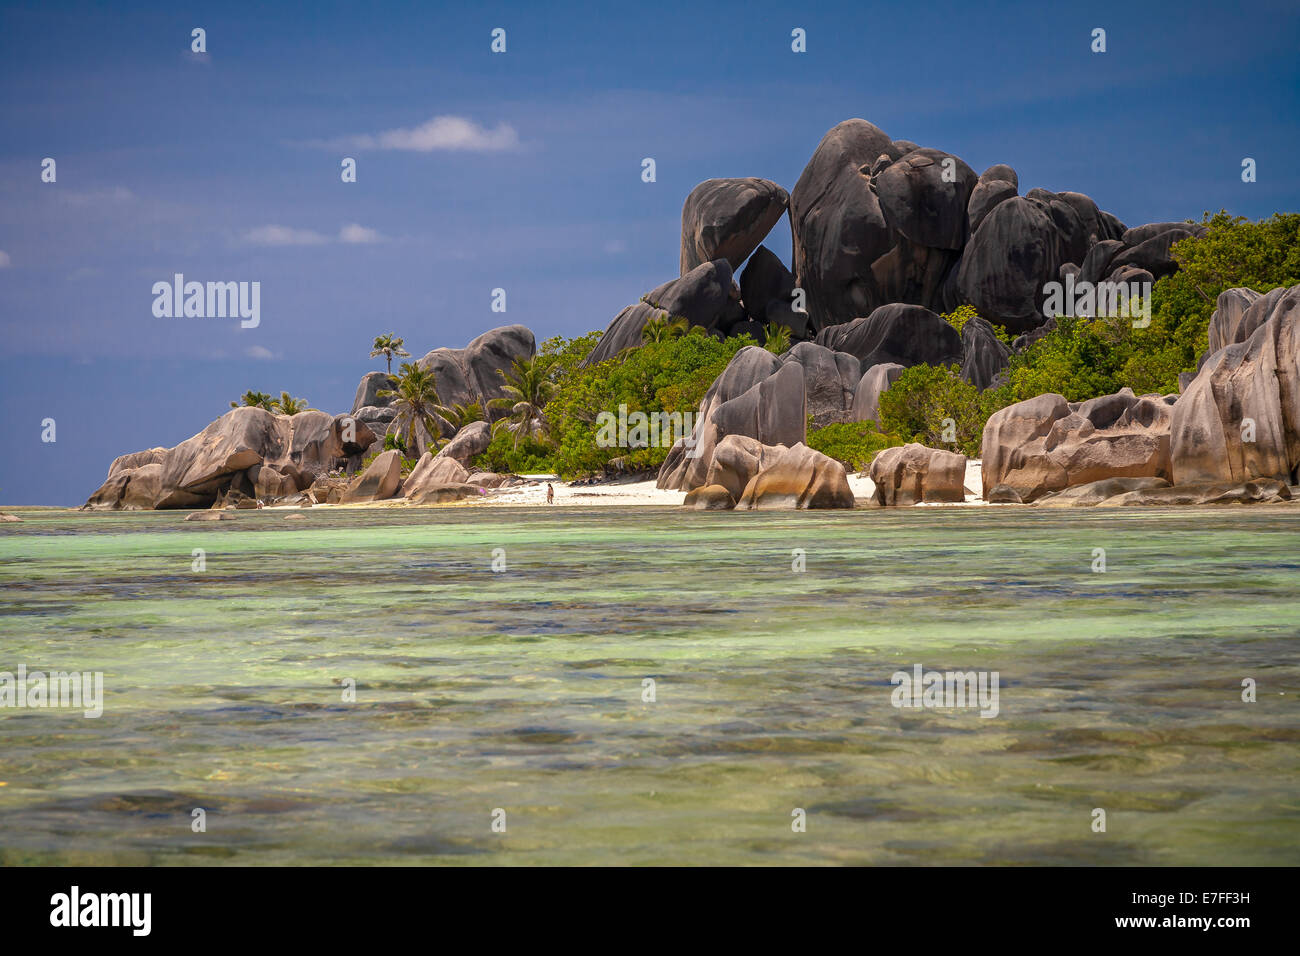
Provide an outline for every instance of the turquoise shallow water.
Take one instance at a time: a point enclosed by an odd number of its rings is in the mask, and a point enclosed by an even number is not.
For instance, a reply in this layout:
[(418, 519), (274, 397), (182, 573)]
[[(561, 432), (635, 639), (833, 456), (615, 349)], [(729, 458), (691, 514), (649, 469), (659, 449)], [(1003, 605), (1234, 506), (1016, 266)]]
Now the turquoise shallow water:
[[(28, 511), (22, 524), (0, 525), (0, 669), (103, 670), (106, 712), (97, 721), (66, 710), (0, 710), (0, 863), (907, 864), (1290, 864), (1300, 863), (1300, 506), (1263, 509), (1130, 510), (930, 509), (782, 514), (689, 513), (672, 509), (411, 509), (240, 513), (233, 522), (185, 523), (183, 513), (91, 514)], [(890, 675), (920, 662), (926, 669), (999, 671), (1000, 715), (984, 720), (974, 711), (893, 708)], [(207, 809), (207, 833), (190, 831), (193, 808)], [(1258, 681), (1258, 702), (1241, 702), (1241, 680)], [(807, 832), (791, 832), (793, 809), (807, 811)], [(1092, 832), (1093, 808), (1107, 810), (1106, 833)], [(1094, 548), (1106, 549), (1106, 573), (1091, 572)], [(193, 548), (206, 551), (206, 571), (191, 571)], [(806, 550), (806, 571), (792, 572), (792, 550)], [(506, 832), (492, 832), (493, 809), (505, 810)], [(642, 702), (643, 679), (656, 681), (656, 701)], [(356, 703), (342, 700), (347, 679), (357, 682)], [(490, 570), (499, 547), (508, 569)]]

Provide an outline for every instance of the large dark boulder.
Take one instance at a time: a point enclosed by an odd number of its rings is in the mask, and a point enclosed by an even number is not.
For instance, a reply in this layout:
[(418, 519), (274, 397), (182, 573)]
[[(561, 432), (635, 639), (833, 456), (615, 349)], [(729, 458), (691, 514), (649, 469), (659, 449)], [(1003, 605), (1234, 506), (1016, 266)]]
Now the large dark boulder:
[(625, 349), (639, 346), (645, 323), (663, 317), (685, 317), (691, 326), (698, 326), (711, 333), (724, 334), (746, 317), (740, 302), (740, 291), (734, 283), (731, 266), (725, 258), (698, 265), (685, 275), (662, 284), (643, 296), (641, 302), (626, 308), (609, 324), (597, 346), (582, 364), (589, 365), (614, 357)]
[(1056, 257), (1058, 263), (1082, 263), (1091, 244), (1087, 227), (1072, 203), (1066, 201), (1058, 194), (1039, 188), (1026, 193), (1025, 200), (1036, 204), (1047, 213), (1056, 229), (1057, 250)]
[(1090, 248), (1081, 265), (1079, 280), (1095, 284), (1109, 274), (1111, 261), (1125, 248), (1123, 242), (1119, 240), (1106, 239), (1098, 242)]
[(985, 217), (963, 252), (956, 284), (961, 298), (975, 307), (983, 316), (999, 322), (1011, 332), (1026, 332), (1042, 323), (1044, 317), (1041, 310), (1046, 294), (1043, 288), (1048, 281), (1056, 281), (1060, 264), (1060, 237), (1056, 225), (1041, 203), (1015, 196), (999, 204)]
[[(434, 373), (437, 390), (443, 405), (478, 403), (488, 417), (499, 418), (505, 414), (505, 410), (495, 410), (488, 407), (491, 400), (504, 396), (502, 372), (509, 372), (515, 359), (529, 359), (535, 355), (535, 339), (532, 332), (523, 325), (511, 325), (490, 330), (475, 338), (464, 349), (442, 348), (434, 349), (419, 360), (419, 364)], [(443, 430), (444, 438), (450, 435), (452, 429), (447, 425)]]
[[(965, 243), (967, 226), (966, 213), (967, 203), (978, 180), (973, 170), (957, 157), (935, 149), (917, 148), (892, 163), (873, 178), (873, 185), (887, 224), (915, 244), (939, 249), (960, 250)], [(944, 179), (948, 170), (952, 181)]]
[(1171, 248), (1174, 243), (1199, 234), (1186, 224), (1151, 224), (1170, 227), (1154, 233), (1138, 242), (1131, 241), (1149, 234), (1143, 231), (1148, 227), (1137, 227), (1126, 232), (1125, 248), (1110, 261), (1111, 272), (1125, 265), (1132, 265), (1151, 273), (1156, 280), (1177, 272), (1177, 264), (1173, 258)]
[(603, 333), (597, 345), (582, 363), (585, 367), (613, 358), (625, 350), (640, 346), (645, 325), (652, 320), (669, 318), (668, 312), (643, 302), (639, 302), (625, 308), (612, 320)]
[(718, 259), (726, 259), (733, 270), (739, 268), (769, 232), (787, 208), (789, 197), (785, 190), (774, 182), (755, 178), (711, 179), (697, 185), (683, 204), (680, 269), (683, 276), (700, 265)]
[(960, 333), (963, 352), (960, 375), (963, 379), (981, 390), (989, 388), (1009, 363), (1011, 352), (1010, 348), (998, 338), (991, 324), (978, 316), (967, 320)]
[(804, 379), (804, 391), (808, 414), (813, 418), (812, 425), (816, 428), (839, 422), (849, 421), (856, 388), (861, 375), (860, 361), (855, 356), (842, 352), (837, 352), (811, 342), (801, 342), (781, 356), (782, 364), (797, 364), (801, 369)]
[(1019, 195), (1015, 182), (1002, 179), (986, 179), (982, 177), (972, 191), (968, 204), (968, 227), (972, 234), (983, 221), (991, 210), (1002, 202)]
[(882, 302), (871, 272), (871, 264), (891, 250), (894, 239), (871, 183), (871, 169), (879, 157), (897, 152), (888, 136), (872, 124), (857, 118), (838, 124), (824, 136), (789, 197), (794, 253), (793, 269), (807, 295), (807, 303), (814, 331), (866, 314)]
[(869, 315), (844, 324), (830, 327), (817, 334), (816, 343), (836, 351), (848, 353), (858, 358), (864, 371), (879, 363), (894, 363), (907, 367), (919, 364), (959, 364), (962, 360), (961, 338), (953, 327), (933, 312), (921, 306), (895, 303), (877, 308)]
[(751, 320), (763, 325), (769, 320), (768, 311), (769, 304), (774, 302), (789, 303), (796, 284), (795, 279), (777, 255), (760, 245), (750, 257), (740, 277), (739, 282), (744, 309)]

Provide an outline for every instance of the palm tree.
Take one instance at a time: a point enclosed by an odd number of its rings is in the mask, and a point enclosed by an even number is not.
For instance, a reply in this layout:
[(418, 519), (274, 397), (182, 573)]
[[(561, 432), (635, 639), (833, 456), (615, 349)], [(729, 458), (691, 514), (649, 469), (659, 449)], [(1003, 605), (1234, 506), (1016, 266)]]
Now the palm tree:
[(408, 450), (418, 451), (417, 426), (422, 425), (430, 437), (436, 439), (440, 433), (434, 414), (441, 405), (436, 389), (435, 375), (418, 364), (403, 363), (396, 378), (396, 388), (380, 390), (377, 396), (396, 399), (391, 405), (397, 410), (396, 420), (401, 428), (404, 423), (408, 438)]
[(666, 314), (654, 318), (647, 321), (642, 330), (642, 344), (658, 343), (665, 342), (685, 334), (689, 327), (689, 321), (683, 316), (670, 316)]
[(518, 447), (520, 439), (540, 436), (544, 429), (543, 408), (555, 394), (556, 386), (549, 378), (550, 360), (539, 355), (529, 359), (515, 358), (510, 374), (503, 370), (498, 370), (505, 383), (502, 387), (505, 396), (489, 401), (489, 408), (509, 408), (509, 414), (494, 424), (492, 432), (507, 431), (514, 436), (514, 448)]
[(274, 411), (274, 401), (270, 395), (262, 392), (249, 390), (245, 392), (238, 402), (234, 401), (230, 402), (230, 408), (246, 407), (259, 407), (269, 411)]
[(291, 416), (310, 409), (310, 406), (305, 398), (294, 398), (288, 392), (282, 391), (279, 399), (273, 400), (271, 404), (272, 410), (282, 414)]
[(765, 336), (764, 347), (774, 354), (779, 355), (790, 349), (792, 343), (791, 332), (789, 328), (776, 322), (768, 322), (764, 329)]
[(370, 357), (382, 355), (386, 358), (387, 366), (387, 371), (391, 376), (391, 362), (394, 356), (401, 357), (410, 357), (410, 353), (403, 349), (404, 339), (390, 333), (375, 337)]
[(457, 430), (471, 423), (486, 420), (482, 408), (477, 401), (465, 404), (454, 404), (450, 406), (439, 405), (435, 408), (436, 412)]

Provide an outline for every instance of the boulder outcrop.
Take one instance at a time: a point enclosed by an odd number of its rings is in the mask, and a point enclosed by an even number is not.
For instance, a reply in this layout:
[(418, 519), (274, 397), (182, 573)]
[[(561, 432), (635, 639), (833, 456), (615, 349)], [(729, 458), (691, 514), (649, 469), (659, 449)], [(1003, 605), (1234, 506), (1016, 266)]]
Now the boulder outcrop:
[(904, 367), (896, 363), (880, 363), (871, 366), (862, 376), (856, 388), (853, 404), (850, 410), (850, 421), (870, 421), (879, 424), (879, 397), (904, 372)]
[(774, 182), (755, 178), (711, 179), (701, 183), (689, 194), (683, 206), (680, 269), (683, 276), (700, 265), (718, 259), (726, 259), (733, 270), (738, 269), (759, 245), (786, 210), (789, 198), (785, 190)]
[(93, 510), (136, 510), (207, 507), (233, 489), (260, 500), (291, 495), (306, 488), (318, 475), (356, 460), (375, 437), (365, 425), (346, 416), (333, 416), (314, 409), (289, 417), (258, 408), (246, 406), (230, 410), (193, 437), (170, 449), (153, 449), (115, 459), (105, 484), (93, 493), (83, 507)]
[(703, 397), (692, 435), (675, 443), (660, 469), (657, 483), (659, 488), (688, 491), (705, 484), (715, 447), (726, 435), (743, 435), (768, 445), (801, 443), (805, 438), (807, 417), (802, 366), (795, 362), (785, 363), (764, 349), (752, 346), (739, 350)]
[(1140, 477), (1171, 478), (1170, 445), (1171, 396), (1136, 396), (1127, 388), (1118, 393), (1079, 403), (1068, 403), (1060, 394), (1045, 394), (995, 412), (985, 425), (981, 446), (983, 488), (986, 498), (996, 486), (1013, 489), (1025, 503), (1064, 488), (1109, 478)]
[(919, 364), (960, 364), (963, 358), (961, 338), (954, 328), (932, 311), (921, 306), (895, 303), (879, 307), (866, 316), (825, 329), (816, 336), (816, 343), (836, 351), (848, 353), (859, 359), (861, 370), (865, 371), (878, 364), (891, 363), (907, 367)]
[(736, 506), (738, 510), (811, 509), (854, 508), (854, 499), (843, 464), (798, 442), (791, 447), (782, 447), (775, 450), (775, 454), (764, 453), (761, 457), (761, 468), (749, 481)]
[(740, 289), (734, 284), (732, 266), (724, 257), (697, 266), (682, 276), (664, 283), (642, 296), (641, 302), (623, 309), (606, 328), (597, 346), (582, 364), (588, 366), (614, 357), (626, 349), (641, 346), (644, 326), (651, 320), (661, 318), (685, 317), (690, 325), (700, 327), (709, 332), (724, 334), (736, 324), (747, 319), (740, 301)]
[[(488, 407), (491, 400), (504, 396), (502, 372), (509, 372), (516, 359), (528, 359), (535, 355), (536, 345), (533, 333), (523, 325), (511, 325), (493, 329), (478, 336), (462, 349), (436, 348), (417, 360), (420, 366), (433, 372), (439, 397), (444, 406), (478, 403), (486, 416), (493, 419), (502, 417), (506, 412)], [(454, 429), (443, 421), (442, 437), (450, 437)]]
[(390, 450), (380, 454), (349, 486), (342, 496), (342, 503), (349, 504), (370, 502), (388, 499), (395, 496), (401, 484), (401, 453), (396, 450)]
[[(1300, 284), (1286, 290), (1275, 290), (1251, 302), (1237, 323), (1228, 315), (1218, 323), (1217, 341), (1248, 335), (1244, 340), (1234, 341), (1209, 356), (1174, 406), (1171, 429), (1173, 481), (1178, 485), (1211, 482), (1238, 483), (1255, 479), (1272, 479), (1294, 484), (1300, 467)], [(1237, 307), (1242, 296), (1229, 300), (1229, 312)]]
[(875, 486), (874, 498), (882, 506), (911, 505), (921, 503), (962, 503), (965, 499), (964, 481), (967, 462), (966, 456), (954, 452), (930, 448), (914, 442), (900, 447), (885, 448), (876, 455), (870, 466), (869, 475)]

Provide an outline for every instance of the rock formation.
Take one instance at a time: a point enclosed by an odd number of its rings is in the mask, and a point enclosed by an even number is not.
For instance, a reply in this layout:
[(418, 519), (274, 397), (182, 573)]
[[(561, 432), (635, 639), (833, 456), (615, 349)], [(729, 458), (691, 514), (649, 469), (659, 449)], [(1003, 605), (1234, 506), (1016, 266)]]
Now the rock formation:
[(965, 488), (964, 484), (967, 459), (965, 455), (912, 443), (899, 447), (886, 448), (879, 452), (871, 463), (869, 475), (875, 486), (874, 498), (881, 506), (911, 505), (923, 502), (932, 503), (962, 503), (965, 499)]
[(1079, 403), (1068, 403), (1060, 394), (1045, 394), (997, 411), (986, 422), (981, 443), (984, 496), (990, 501), (994, 487), (1010, 488), (1025, 503), (1071, 486), (1117, 477), (1155, 477), (1170, 480), (1170, 436), (1171, 404), (1175, 396), (1136, 396), (1127, 388), (1118, 393)]
[(206, 507), (232, 490), (257, 498), (259, 481), (264, 492), (286, 494), (305, 489), (318, 474), (356, 459), (376, 438), (365, 425), (345, 416), (332, 416), (313, 409), (290, 417), (272, 413), (257, 407), (240, 407), (227, 412), (198, 434), (170, 449), (154, 449), (121, 457), (112, 464), (106, 483), (90, 496), (84, 508), (95, 510), (126, 510)]
[(657, 483), (660, 488), (688, 491), (705, 484), (715, 447), (726, 435), (743, 435), (768, 445), (802, 443), (805, 437), (807, 416), (802, 365), (797, 362), (784, 363), (765, 349), (750, 346), (738, 351), (704, 396), (692, 435), (675, 443), (660, 469)]
[(775, 183), (763, 179), (711, 179), (699, 184), (687, 197), (682, 210), (681, 256), (680, 270), (683, 277), (701, 264), (724, 258), (733, 270), (738, 270), (785, 212), (789, 198), (785, 190)]
[(1171, 427), (1173, 480), (1177, 485), (1210, 482), (1238, 483), (1260, 478), (1296, 483), (1300, 464), (1300, 284), (1291, 288), (1275, 290), (1251, 301), (1243, 312), (1239, 307), (1251, 297), (1246, 290), (1231, 290), (1235, 295), (1224, 293), (1211, 323), (1212, 341), (1229, 343), (1207, 358), (1174, 407)]

